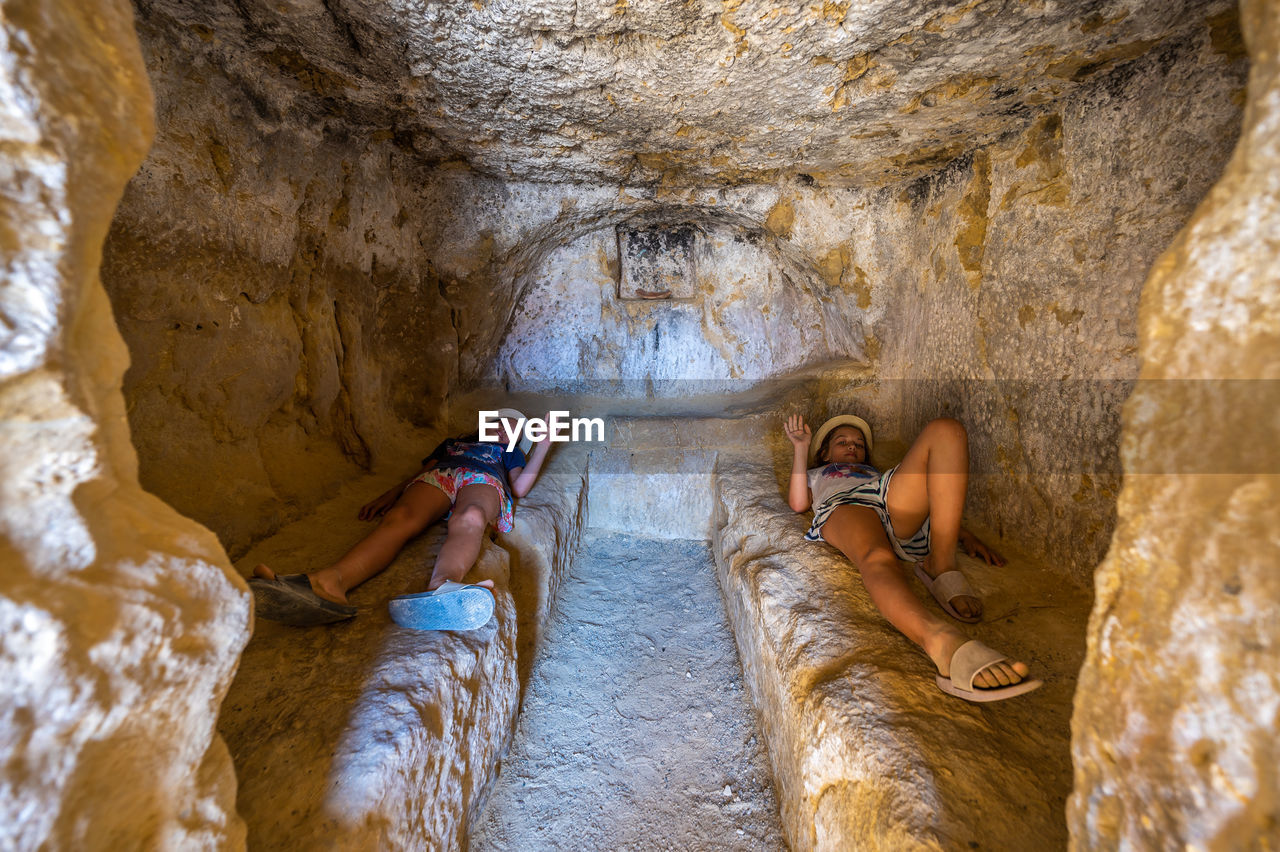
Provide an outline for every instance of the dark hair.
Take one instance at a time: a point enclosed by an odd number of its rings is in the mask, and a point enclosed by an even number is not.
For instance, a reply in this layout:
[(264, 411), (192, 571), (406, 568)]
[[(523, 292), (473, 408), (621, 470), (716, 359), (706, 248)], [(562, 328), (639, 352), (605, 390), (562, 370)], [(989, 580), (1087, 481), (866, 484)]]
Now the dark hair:
[(824, 437), (815, 454), (815, 461), (819, 463), (826, 463), (827, 460), (823, 457), (829, 452), (829, 446), (833, 435), (836, 430), (832, 428)]

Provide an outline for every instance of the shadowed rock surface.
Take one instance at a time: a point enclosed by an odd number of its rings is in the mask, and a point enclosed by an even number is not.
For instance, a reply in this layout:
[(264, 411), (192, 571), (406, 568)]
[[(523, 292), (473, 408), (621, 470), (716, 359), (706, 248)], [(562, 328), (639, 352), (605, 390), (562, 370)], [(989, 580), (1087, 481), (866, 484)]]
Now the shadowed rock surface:
[(1075, 703), (1073, 751), (1077, 782), (1068, 813), (1075, 832), (1100, 847), (1120, 843), (1152, 847), (1175, 837), (1189, 846), (1235, 848), (1276, 844), (1279, 801), (1276, 725), (1280, 691), (1280, 499), (1280, 421), (1280, 293), (1274, 285), (1280, 275), (1280, 113), (1275, 94), (1280, 85), (1280, 11), (1274, 3), (1244, 4), (1245, 29), (1255, 61), (1250, 73), (1250, 104), (1241, 141), (1224, 175), (1153, 269), (1142, 302), (1143, 381), (1125, 405), (1124, 469), (1155, 474), (1128, 477), (1120, 497), (1120, 526), (1096, 577), (1097, 601), (1089, 626), (1089, 651)]
[(398, 2), (201, 3), (148, 0), (140, 4), (149, 27), (254, 93), (256, 110), (272, 123), (332, 122), (377, 128), (425, 162), (460, 162), (502, 180), (700, 186), (760, 182), (802, 172), (824, 185), (881, 185), (927, 174), (958, 155), (1023, 125), (1028, 116), (1170, 38), (1202, 27), (1231, 8), (1222, 2), (1095, 2), (1010, 4), (1003, 2), (806, 2), (787, 7), (758, 0), (689, 3), (496, 0), (473, 4)]
[(0, 849), (237, 848), (244, 844), (244, 824), (234, 810), (236, 782), (226, 747), (214, 729), (217, 713), (248, 636), (252, 608), (215, 535), (140, 488), (120, 384), (129, 357), (98, 276), (101, 245), (125, 184), (141, 163), (154, 130), (146, 73), (125, 2), (6, 2), (0, 10), (0, 768)]

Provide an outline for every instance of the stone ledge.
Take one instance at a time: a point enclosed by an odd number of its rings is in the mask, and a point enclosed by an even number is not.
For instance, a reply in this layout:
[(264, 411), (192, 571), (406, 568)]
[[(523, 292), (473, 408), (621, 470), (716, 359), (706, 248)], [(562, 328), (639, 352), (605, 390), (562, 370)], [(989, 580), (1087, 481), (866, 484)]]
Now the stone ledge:
[[(357, 619), (327, 628), (301, 629), (259, 621), (223, 708), (219, 725), (231, 751), (240, 785), (237, 807), (248, 826), (250, 848), (419, 849), (463, 849), (468, 828), (483, 801), (514, 730), (521, 688), (555, 589), (574, 552), (585, 518), (585, 475), (551, 471), (518, 506), (515, 530), (486, 545), (469, 579), (494, 578), (497, 588), (497, 615), (485, 627), (470, 633), (422, 633), (400, 629), (391, 623), (385, 603), (393, 596), (423, 589), (443, 539), (442, 524), (410, 544), (391, 567), (356, 590), (351, 599), (361, 608)], [(364, 533), (353, 517), (360, 503), (378, 488), (367, 481), (350, 486), (306, 521), (292, 524), (254, 548), (239, 565), (245, 574), (260, 560), (291, 572), (334, 558)]]
[(964, 570), (984, 598), (989, 620), (970, 629), (971, 635), (1028, 661), (1046, 685), (1034, 694), (1004, 703), (973, 705), (939, 692), (930, 661), (880, 616), (848, 562), (834, 548), (802, 540), (809, 518), (790, 511), (772, 469), (722, 454), (716, 468), (713, 553), (727, 609), (773, 765), (785, 830), (792, 850), (903, 848), (1064, 848), (1068, 842), (1063, 810), (1070, 788), (1069, 719), (1090, 602), (1088, 592), (1044, 573), (1013, 553), (1005, 569), (991, 569), (966, 560)]
[(594, 485), (589, 497), (592, 526), (599, 529), (654, 538), (681, 539), (709, 539), (708, 519), (711, 514), (711, 482), (716, 456), (715, 451), (670, 449), (633, 451), (605, 448), (591, 450), (589, 468)]

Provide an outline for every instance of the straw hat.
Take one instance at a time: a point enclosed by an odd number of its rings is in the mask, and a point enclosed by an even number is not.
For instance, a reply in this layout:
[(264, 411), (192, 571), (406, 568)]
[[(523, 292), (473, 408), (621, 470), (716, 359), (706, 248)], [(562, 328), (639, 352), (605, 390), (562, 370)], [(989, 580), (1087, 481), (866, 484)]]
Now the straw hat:
[(856, 416), (846, 414), (830, 418), (819, 427), (812, 440), (810, 454), (810, 466), (815, 462), (817, 452), (823, 441), (832, 430), (842, 426), (852, 426), (858, 429), (865, 437), (867, 458), (869, 459), (873, 444), (871, 428), (866, 421)]
[[(512, 408), (502, 408), (498, 410), (498, 415), (500, 419), (514, 422), (523, 421), (527, 419), (520, 411)], [(533, 444), (532, 440), (528, 438), (526, 433), (522, 431), (518, 446), (523, 453), (528, 454)]]

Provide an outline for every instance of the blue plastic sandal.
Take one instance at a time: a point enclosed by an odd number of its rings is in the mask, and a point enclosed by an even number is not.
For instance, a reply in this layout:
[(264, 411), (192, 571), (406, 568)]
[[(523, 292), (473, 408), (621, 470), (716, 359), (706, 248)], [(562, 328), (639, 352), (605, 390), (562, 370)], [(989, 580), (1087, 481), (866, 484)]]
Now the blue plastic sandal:
[(402, 627), (419, 630), (468, 630), (481, 627), (489, 621), (495, 611), (495, 599), (491, 591), (484, 587), (448, 581), (434, 591), (396, 597), (389, 602), (391, 619)]

